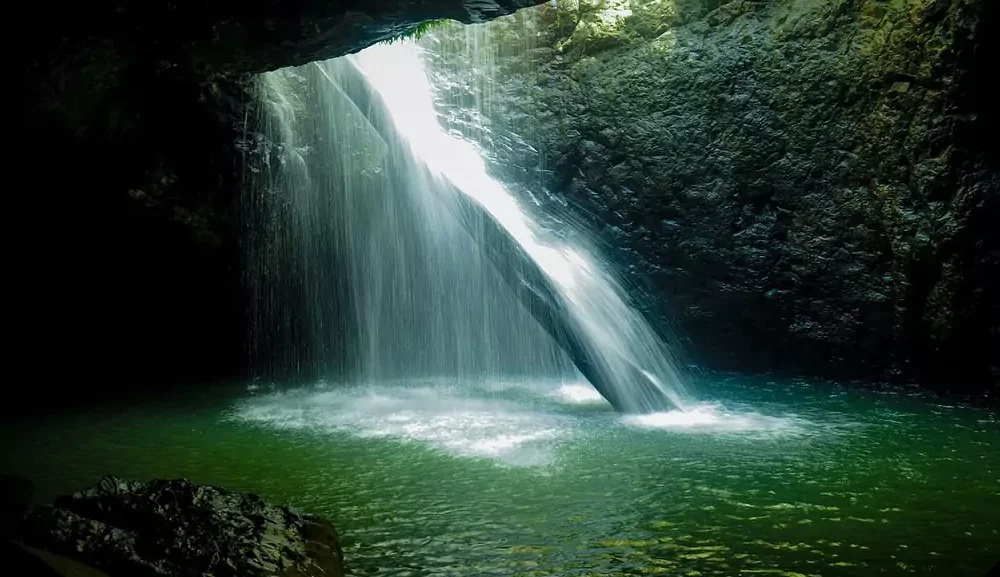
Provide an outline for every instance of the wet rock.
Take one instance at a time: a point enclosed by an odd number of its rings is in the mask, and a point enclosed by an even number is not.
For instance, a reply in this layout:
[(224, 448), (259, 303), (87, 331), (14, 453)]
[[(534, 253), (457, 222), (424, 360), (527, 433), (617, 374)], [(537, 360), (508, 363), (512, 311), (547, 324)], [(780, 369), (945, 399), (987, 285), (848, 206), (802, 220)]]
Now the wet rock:
[(195, 484), (186, 480), (155, 480), (147, 483), (131, 482), (108, 476), (88, 490), (59, 498), (53, 506), (38, 507), (29, 514), (19, 538), (26, 545), (75, 560), (105, 572), (112, 577), (130, 577), (182, 575), (316, 577), (343, 576), (343, 558), (338, 535), (329, 523), (316, 517), (300, 514), (289, 508), (273, 505), (255, 495)]
[[(493, 171), (518, 190), (530, 190), (555, 210), (565, 204), (605, 233), (620, 259), (648, 278), (661, 315), (674, 320), (699, 360), (714, 367), (745, 370), (784, 370), (830, 377), (896, 378), (979, 390), (999, 386), (996, 376), (1000, 308), (995, 279), (1000, 277), (1000, 243), (993, 224), (1000, 216), (1000, 180), (992, 146), (996, 113), (985, 83), (997, 3), (980, 0), (928, 0), (899, 5), (868, 0), (676, 3), (673, 14), (647, 9), (622, 12), (613, 2), (585, 1), (553, 4), (491, 24), (491, 38), (538, 47), (527, 53), (499, 50), (493, 68), (471, 61), (462, 29), (441, 29), (426, 41), (438, 85), (473, 87), (503, 74), (482, 96), (481, 111), (487, 125), (480, 133), (501, 141), (516, 133), (527, 145), (507, 147), (486, 141)], [(460, 132), (477, 112), (457, 103), (475, 101), (459, 89), (440, 105), (443, 116)], [(600, 37), (567, 27), (577, 6), (590, 11), (580, 26), (603, 26)]]

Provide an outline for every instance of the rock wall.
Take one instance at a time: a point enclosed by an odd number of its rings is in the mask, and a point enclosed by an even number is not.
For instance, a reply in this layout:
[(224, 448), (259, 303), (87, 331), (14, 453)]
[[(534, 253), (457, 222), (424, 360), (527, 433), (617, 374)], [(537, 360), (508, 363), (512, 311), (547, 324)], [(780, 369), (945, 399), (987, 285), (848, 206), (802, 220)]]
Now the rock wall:
[[(995, 3), (978, 0), (814, 0), (630, 2), (626, 0), (562, 0), (489, 24), (484, 32), (447, 28), (425, 40), (442, 95), (442, 115), (457, 129), (483, 140), (497, 174), (541, 202), (569, 206), (585, 217), (650, 284), (664, 316), (673, 318), (698, 359), (715, 367), (758, 370), (776, 369), (831, 377), (897, 378), (977, 391), (996, 389), (1000, 376), (1000, 316), (995, 279), (1000, 277), (1000, 244), (993, 224), (1000, 215), (996, 153), (987, 144), (996, 130), (995, 111), (987, 96), (987, 60), (997, 20)], [(485, 132), (469, 129), (482, 121)]]

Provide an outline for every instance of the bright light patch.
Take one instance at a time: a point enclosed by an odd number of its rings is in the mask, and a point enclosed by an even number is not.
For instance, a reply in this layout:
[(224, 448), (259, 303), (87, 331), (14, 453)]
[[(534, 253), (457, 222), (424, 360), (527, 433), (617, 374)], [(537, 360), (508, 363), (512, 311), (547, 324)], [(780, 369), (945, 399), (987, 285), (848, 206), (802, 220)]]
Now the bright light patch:
[(574, 384), (565, 384), (561, 386), (555, 391), (553, 395), (557, 400), (571, 404), (606, 404), (607, 402), (600, 394), (597, 390), (587, 383), (578, 383)]
[(787, 416), (779, 417), (769, 416), (753, 412), (728, 412), (715, 405), (706, 403), (690, 408), (685, 411), (671, 411), (629, 416), (622, 418), (627, 425), (645, 429), (658, 429), (682, 432), (725, 433), (757, 433), (786, 434), (802, 432), (804, 422), (796, 417)]

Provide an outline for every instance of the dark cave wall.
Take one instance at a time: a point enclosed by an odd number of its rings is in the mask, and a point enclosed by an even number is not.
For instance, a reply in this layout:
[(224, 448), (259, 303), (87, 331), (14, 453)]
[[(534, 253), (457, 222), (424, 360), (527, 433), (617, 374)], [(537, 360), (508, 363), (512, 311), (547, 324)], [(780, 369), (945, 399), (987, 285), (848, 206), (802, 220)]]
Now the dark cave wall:
[[(636, 3), (630, 14), (613, 16), (621, 1), (561, 0), (492, 25), (488, 56), (464, 51), (465, 31), (444, 29), (427, 40), (438, 85), (463, 106), (441, 109), (454, 128), (468, 132), (480, 110), (488, 126), (487, 148), (497, 175), (546, 202), (575, 208), (650, 282), (662, 309), (651, 312), (673, 318), (697, 359), (710, 366), (746, 370), (776, 370), (841, 378), (892, 378), (972, 391), (995, 390), (1000, 379), (996, 279), (1000, 274), (1000, 250), (994, 224), (1000, 214), (996, 155), (990, 146), (997, 125), (986, 78), (996, 27), (996, 3), (972, 0), (797, 0)], [(479, 111), (470, 109), (472, 85), (489, 85)], [(493, 71), (505, 81), (491, 83)]]
[[(85, 109), (78, 101), (91, 95), (72, 92), (67, 100), (39, 102), (24, 120), (27, 157), (22, 163), (34, 176), (26, 213), (45, 231), (36, 244), (21, 252), (25, 308), (16, 310), (29, 337), (20, 343), (33, 366), (47, 365), (52, 355), (66, 371), (112, 384), (217, 377), (238, 367), (241, 352), (239, 260), (234, 209), (239, 190), (241, 158), (234, 146), (242, 116), (242, 83), (224, 77), (208, 80), (177, 67), (162, 69), (145, 62), (133, 64), (120, 74), (93, 105)], [(95, 89), (92, 78), (75, 78), (82, 91)], [(61, 106), (55, 112), (41, 107), (55, 101)]]
[[(295, 0), (277, 3), (268, 0), (195, 2), (101, 1), (72, 5), (43, 0), (13, 7), (10, 18), (31, 28), (17, 46), (24, 57), (15, 64), (20, 92), (12, 166), (25, 177), (27, 194), (16, 194), (8, 206), (15, 247), (9, 263), (14, 283), (8, 322), (17, 339), (13, 356), (29, 369), (74, 377), (60, 388), (62, 396), (85, 397), (149, 382), (170, 383), (241, 375), (247, 366), (245, 301), (243, 296), (240, 202), (244, 157), (237, 144), (244, 139), (247, 120), (252, 116), (252, 74), (343, 54), (408, 31), (426, 19), (486, 20), (534, 2), (529, 0), (324, 2)], [(79, 380), (102, 382), (102, 387), (80, 387)]]

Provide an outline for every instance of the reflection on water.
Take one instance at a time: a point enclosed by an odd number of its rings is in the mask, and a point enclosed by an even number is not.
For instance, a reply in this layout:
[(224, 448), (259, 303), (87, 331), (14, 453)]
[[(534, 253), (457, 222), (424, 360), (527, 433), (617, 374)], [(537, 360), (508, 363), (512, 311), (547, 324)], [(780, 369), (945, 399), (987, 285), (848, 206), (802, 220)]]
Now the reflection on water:
[(2, 472), (13, 471), (33, 477), (43, 498), (89, 485), (106, 472), (137, 478), (180, 476), (254, 492), (330, 518), (343, 534), (350, 573), (354, 575), (746, 575), (893, 575), (982, 577), (996, 558), (1000, 503), (1000, 426), (994, 413), (950, 403), (826, 386), (732, 378), (699, 383), (699, 389), (720, 402), (686, 412), (622, 418), (579, 382), (388, 382), (361, 387), (329, 385), (276, 394), (240, 390), (240, 399), (186, 398), (116, 407), (2, 424)]

